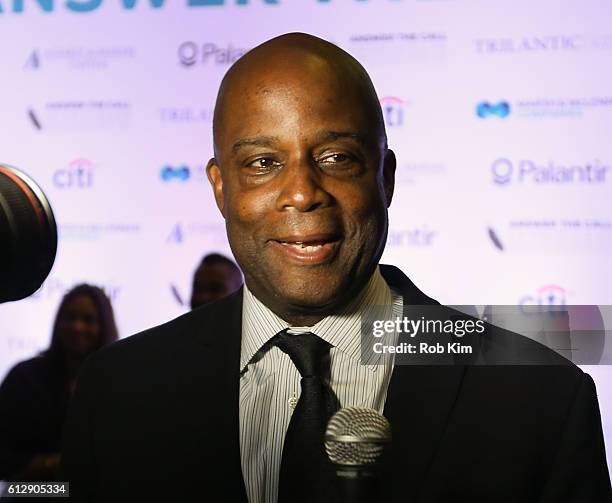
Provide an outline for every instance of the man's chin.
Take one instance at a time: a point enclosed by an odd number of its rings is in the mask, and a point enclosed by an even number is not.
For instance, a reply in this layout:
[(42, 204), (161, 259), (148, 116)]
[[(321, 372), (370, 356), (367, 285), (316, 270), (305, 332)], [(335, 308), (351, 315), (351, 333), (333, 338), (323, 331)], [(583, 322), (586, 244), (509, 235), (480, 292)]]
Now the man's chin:
[(313, 285), (308, 289), (285, 289), (276, 292), (278, 298), (283, 299), (283, 303), (287, 312), (293, 315), (317, 315), (326, 316), (337, 311), (344, 303), (346, 295), (346, 289), (337, 288), (329, 288), (321, 289), (319, 285)]

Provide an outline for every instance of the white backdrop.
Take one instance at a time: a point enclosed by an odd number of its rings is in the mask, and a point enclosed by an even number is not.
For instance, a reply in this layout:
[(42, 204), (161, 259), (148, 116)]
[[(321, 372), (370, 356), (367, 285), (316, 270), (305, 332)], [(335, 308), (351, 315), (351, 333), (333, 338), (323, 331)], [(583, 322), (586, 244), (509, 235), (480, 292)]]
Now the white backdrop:
[[(122, 337), (184, 313), (193, 270), (204, 252), (229, 252), (223, 225), (202, 168), (211, 154), (211, 115), (217, 87), (225, 71), (244, 51), (278, 34), (300, 30), (331, 40), (357, 57), (371, 74), (385, 113), (390, 143), (398, 158), (398, 182), (392, 210), (389, 241), (383, 262), (399, 265), (426, 293), (448, 304), (506, 304), (531, 303), (612, 304), (612, 4), (603, 1), (375, 0), (0, 0), (0, 161), (23, 169), (39, 182), (51, 200), (60, 228), (58, 259), (44, 287), (30, 299), (0, 306), (0, 377), (14, 364), (48, 346), (52, 321), (62, 293), (82, 280), (103, 286), (113, 300)], [(608, 445), (612, 445), (612, 370), (604, 366), (588, 368), (597, 382)]]

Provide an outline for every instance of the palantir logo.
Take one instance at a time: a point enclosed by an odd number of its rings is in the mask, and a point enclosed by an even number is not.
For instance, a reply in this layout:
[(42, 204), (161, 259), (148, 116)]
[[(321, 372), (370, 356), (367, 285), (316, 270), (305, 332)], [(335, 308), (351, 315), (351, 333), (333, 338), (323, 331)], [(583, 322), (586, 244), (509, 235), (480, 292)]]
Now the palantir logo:
[(61, 189), (88, 189), (92, 187), (94, 183), (94, 174), (95, 164), (90, 160), (82, 158), (78, 158), (70, 162), (67, 167), (55, 171), (52, 178), (55, 186)]
[(178, 55), (180, 64), (187, 67), (193, 66), (197, 64), (208, 65), (217, 65), (228, 66), (232, 64), (248, 51), (247, 49), (234, 47), (231, 43), (223, 48), (214, 43), (210, 42), (201, 44), (191, 41), (186, 41), (181, 44), (178, 49)]
[(486, 118), (492, 116), (496, 116), (500, 118), (505, 118), (509, 116), (511, 111), (511, 108), (509, 103), (505, 101), (501, 101), (496, 103), (490, 103), (486, 101), (482, 101), (476, 105), (476, 115), (481, 118)]
[(189, 180), (191, 176), (191, 172), (190, 168), (186, 165), (174, 166), (170, 165), (166, 165), (161, 168), (160, 173), (161, 180), (165, 182), (170, 182), (175, 180), (181, 182), (185, 182)]
[(499, 158), (492, 163), (491, 168), (492, 173), (493, 177), (493, 181), (497, 184), (502, 185), (508, 184), (512, 178), (513, 169), (513, 165), (511, 161), (507, 159), (503, 158)]
[(511, 182), (518, 184), (553, 185), (576, 185), (580, 184), (591, 185), (606, 184), (609, 178), (608, 174), (612, 168), (597, 159), (584, 163), (560, 163), (550, 160), (544, 164), (530, 159), (521, 159), (514, 163), (506, 158), (499, 158), (492, 162), (491, 167), (493, 182), (499, 185), (505, 185)]
[(391, 96), (387, 96), (380, 99), (381, 106), (385, 123), (386, 126), (390, 128), (403, 126), (404, 118), (405, 101), (400, 98)]

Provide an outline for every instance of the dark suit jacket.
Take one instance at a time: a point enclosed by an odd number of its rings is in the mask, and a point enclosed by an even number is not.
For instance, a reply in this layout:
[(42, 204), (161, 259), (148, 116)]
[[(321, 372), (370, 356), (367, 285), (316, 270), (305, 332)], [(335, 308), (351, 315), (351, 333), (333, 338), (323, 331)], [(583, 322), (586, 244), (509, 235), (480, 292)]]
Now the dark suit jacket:
[[(65, 434), (63, 462), (75, 501), (150, 501), (164, 499), (180, 502), (246, 502), (240, 459), (238, 398), (242, 295), (240, 291), (224, 300), (195, 310), (168, 323), (115, 343), (94, 355), (84, 366), (70, 411)], [(397, 502), (598, 503), (610, 501), (610, 485), (594, 381), (572, 364), (548, 366), (394, 366), (384, 412), (392, 426), (393, 443), (384, 460), (381, 501)], [(417, 289), (397, 268), (380, 266), (387, 283), (403, 293), (405, 305), (436, 303)]]

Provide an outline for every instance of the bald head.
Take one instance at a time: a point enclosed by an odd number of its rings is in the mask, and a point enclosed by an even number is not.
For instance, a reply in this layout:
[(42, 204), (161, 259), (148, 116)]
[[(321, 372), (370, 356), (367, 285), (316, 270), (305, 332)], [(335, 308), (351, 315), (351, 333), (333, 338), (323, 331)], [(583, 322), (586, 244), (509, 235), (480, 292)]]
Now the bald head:
[(214, 137), (215, 157), (209, 160), (207, 171), (217, 205), (225, 219), (229, 242), (250, 291), (281, 318), (301, 326), (309, 325), (346, 305), (368, 281), (383, 251), (388, 225), (387, 208), (391, 202), (394, 186), (395, 156), (387, 146), (381, 108), (370, 79), (361, 65), (348, 54), (332, 44), (306, 34), (288, 34), (266, 42), (243, 56), (227, 73), (220, 88), (214, 116)]
[(270, 93), (273, 87), (285, 81), (300, 81), (304, 83), (303, 90), (308, 92), (308, 84), (315, 86), (333, 86), (342, 94), (350, 93), (356, 96), (365, 113), (369, 116), (372, 132), (378, 136), (386, 147), (386, 132), (380, 104), (376, 92), (369, 76), (361, 64), (352, 56), (334, 44), (314, 36), (302, 33), (288, 33), (267, 41), (251, 50), (236, 62), (227, 72), (221, 83), (216, 102), (213, 123), (213, 132), (215, 155), (220, 137), (223, 133), (226, 113), (235, 113), (235, 107), (231, 106), (238, 98), (250, 94), (256, 96)]

